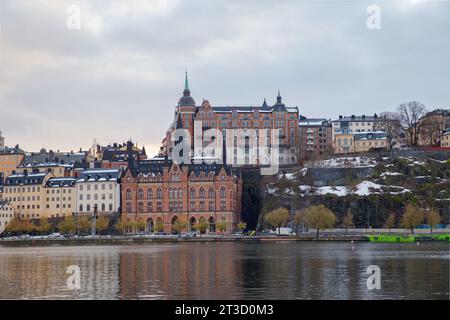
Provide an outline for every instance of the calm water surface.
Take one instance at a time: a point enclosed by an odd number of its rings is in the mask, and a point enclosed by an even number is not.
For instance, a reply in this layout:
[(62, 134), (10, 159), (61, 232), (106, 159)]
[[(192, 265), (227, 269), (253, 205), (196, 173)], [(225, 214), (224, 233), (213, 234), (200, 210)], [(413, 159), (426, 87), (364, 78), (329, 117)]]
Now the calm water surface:
[[(0, 299), (6, 299), (449, 299), (449, 245), (445, 243), (391, 244), (358, 243), (353, 251), (350, 243), (281, 242), (265, 243), (177, 243), (101, 246), (72, 246), (12, 247), (0, 246)], [(81, 290), (69, 291), (66, 285), (67, 278), (66, 268), (71, 265), (78, 265), (81, 270)], [(366, 270), (369, 265), (378, 265), (381, 269), (381, 289), (368, 291), (366, 284), (367, 277)]]

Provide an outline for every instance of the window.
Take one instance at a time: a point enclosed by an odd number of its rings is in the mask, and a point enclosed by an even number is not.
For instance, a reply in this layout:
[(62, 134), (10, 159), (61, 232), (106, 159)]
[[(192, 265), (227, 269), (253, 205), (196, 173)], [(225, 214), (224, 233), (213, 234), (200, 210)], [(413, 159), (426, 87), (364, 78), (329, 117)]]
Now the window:
[(224, 187), (223, 186), (220, 190), (220, 196), (221, 198), (225, 198), (226, 196), (226, 188)]
[(138, 199), (144, 199), (144, 191), (143, 189), (139, 189), (138, 192)]
[(126, 204), (126, 211), (127, 213), (131, 213), (132, 209), (131, 211), (131, 204), (132, 203), (128, 202)]
[(157, 197), (158, 199), (162, 199), (162, 191), (159, 187), (157, 190)]
[(196, 192), (195, 188), (191, 188), (190, 191), (190, 198), (196, 198)]
[(214, 198), (215, 196), (215, 192), (213, 188), (211, 187), (209, 190), (208, 194), (209, 198)]
[(106, 207), (104, 203), (101, 205), (101, 210), (104, 212), (106, 209)]
[(199, 196), (200, 198), (204, 198), (205, 196), (205, 190), (202, 186), (200, 189)]
[(151, 188), (150, 187), (147, 191), (147, 197), (148, 199), (152, 199), (153, 197), (153, 192)]
[(127, 189), (126, 192), (126, 200), (131, 200), (132, 198), (132, 194), (131, 189)]

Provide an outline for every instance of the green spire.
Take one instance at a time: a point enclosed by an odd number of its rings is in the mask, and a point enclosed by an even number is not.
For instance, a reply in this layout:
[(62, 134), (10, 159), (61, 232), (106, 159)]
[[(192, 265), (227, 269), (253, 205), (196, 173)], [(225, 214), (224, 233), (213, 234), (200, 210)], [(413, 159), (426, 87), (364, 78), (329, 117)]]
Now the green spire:
[(188, 91), (189, 91), (188, 76), (187, 72), (186, 70), (185, 79), (185, 89), (183, 90)]

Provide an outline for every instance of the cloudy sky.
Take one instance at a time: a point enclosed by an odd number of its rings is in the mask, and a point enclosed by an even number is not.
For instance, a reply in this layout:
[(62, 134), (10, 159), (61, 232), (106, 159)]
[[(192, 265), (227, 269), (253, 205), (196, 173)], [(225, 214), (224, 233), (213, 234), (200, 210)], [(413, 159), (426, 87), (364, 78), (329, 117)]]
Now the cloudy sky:
[[(65, 151), (87, 149), (95, 137), (99, 143), (122, 142), (131, 137), (153, 153), (157, 151), (183, 89), (184, 71), (188, 68), (192, 95), (199, 105), (204, 97), (213, 105), (259, 105), (265, 96), (270, 104), (275, 102), (276, 91), (280, 88), (285, 104), (298, 107), (304, 116), (335, 118), (340, 114), (368, 114), (395, 109), (400, 103), (416, 99), (430, 108), (450, 108), (450, 2), (417, 0), (379, 1), (302, 0), (290, 1), (239, 0), (208, 1), (204, 0), (110, 0), (1, 0), (0, 74), (0, 128), (9, 145), (19, 144), (31, 152), (44, 148)], [(369, 30), (366, 25), (367, 7), (374, 3), (381, 7), (381, 30)], [(67, 29), (67, 7), (77, 5), (81, 10), (81, 30)]]

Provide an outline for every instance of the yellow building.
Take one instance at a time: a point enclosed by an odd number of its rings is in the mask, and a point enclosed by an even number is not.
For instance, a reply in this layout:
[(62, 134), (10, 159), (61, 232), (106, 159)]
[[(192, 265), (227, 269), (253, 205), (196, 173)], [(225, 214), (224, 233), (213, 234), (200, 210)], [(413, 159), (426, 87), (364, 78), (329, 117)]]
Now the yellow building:
[(334, 136), (333, 144), (334, 154), (360, 153), (367, 152), (375, 150), (385, 149), (389, 148), (387, 141), (386, 134), (380, 131), (375, 131), (371, 132), (365, 132), (343, 133), (336, 133)]
[(13, 173), (21, 163), (26, 153), (17, 146), (13, 148), (0, 148), (0, 182)]
[(49, 172), (45, 173), (34, 172), (30, 173), (17, 173), (15, 172), (6, 178), (4, 186), (4, 199), (8, 200), (14, 207), (17, 215), (21, 219), (38, 219), (42, 217), (45, 211), (43, 206), (44, 190), (48, 180), (53, 177), (53, 174)]
[(336, 154), (340, 154), (353, 153), (354, 151), (354, 138), (353, 134), (349, 133), (337, 133), (333, 135), (333, 139), (332, 143), (334, 152)]
[(44, 208), (43, 213), (43, 217), (50, 218), (58, 218), (67, 216), (71, 216), (75, 210), (76, 202), (76, 178), (50, 178), (47, 182), (44, 188), (43, 206)]
[(441, 136), (440, 141), (440, 146), (443, 147), (450, 147), (450, 128), (446, 130), (445, 130), (444, 134)]

